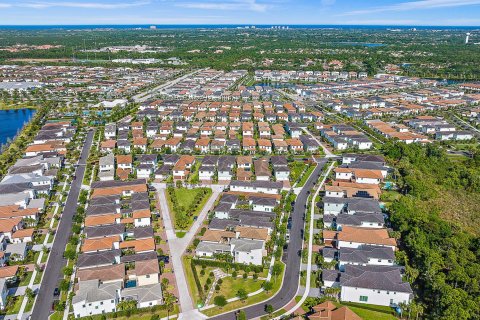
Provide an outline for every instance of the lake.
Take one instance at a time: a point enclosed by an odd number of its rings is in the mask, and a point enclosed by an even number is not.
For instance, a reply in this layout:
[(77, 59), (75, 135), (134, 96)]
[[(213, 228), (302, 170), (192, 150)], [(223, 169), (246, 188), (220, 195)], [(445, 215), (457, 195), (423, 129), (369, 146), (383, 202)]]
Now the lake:
[(24, 125), (28, 123), (36, 112), (36, 110), (32, 109), (19, 109), (15, 110), (0, 110), (0, 145), (2, 145), (14, 138)]

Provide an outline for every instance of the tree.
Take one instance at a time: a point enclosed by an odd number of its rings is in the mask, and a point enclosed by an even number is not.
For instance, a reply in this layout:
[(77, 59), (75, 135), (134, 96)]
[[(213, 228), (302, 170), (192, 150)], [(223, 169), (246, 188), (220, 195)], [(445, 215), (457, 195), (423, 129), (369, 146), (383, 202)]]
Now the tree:
[(246, 314), (244, 310), (240, 310), (237, 314), (237, 320), (247, 320)]
[(63, 273), (64, 275), (69, 277), (70, 276), (73, 274), (73, 268), (71, 267), (65, 266), (63, 269)]
[(283, 268), (282, 269), (282, 265), (281, 263), (277, 261), (277, 263), (276, 261), (272, 268), (272, 273), (274, 277), (274, 281), (276, 281), (276, 276), (280, 274), (281, 273)]
[(214, 299), (214, 304), (217, 306), (221, 308), (225, 306), (227, 303), (227, 302), (226, 298), (222, 295), (218, 296), (217, 295)]
[(272, 305), (271, 304), (267, 304), (266, 306), (265, 304), (265, 310), (269, 315), (269, 316), (273, 313), (274, 309)]
[(272, 290), (273, 288), (273, 284), (269, 281), (265, 281), (262, 285), (263, 289), (268, 292)]
[(137, 307), (137, 301), (133, 300), (122, 300), (124, 301), (120, 301), (117, 305), (117, 309), (120, 311), (135, 310)]
[(35, 293), (34, 292), (31, 288), (27, 287), (25, 291), (25, 297), (26, 295), (28, 299), (31, 300), (35, 297)]
[(237, 291), (236, 295), (243, 303), (248, 298), (248, 294), (245, 289), (242, 288)]
[(172, 310), (173, 312), (174, 304), (176, 301), (176, 297), (172, 294), (168, 292), (164, 293), (164, 303), (166, 307), (167, 313), (167, 319), (169, 319), (169, 314)]

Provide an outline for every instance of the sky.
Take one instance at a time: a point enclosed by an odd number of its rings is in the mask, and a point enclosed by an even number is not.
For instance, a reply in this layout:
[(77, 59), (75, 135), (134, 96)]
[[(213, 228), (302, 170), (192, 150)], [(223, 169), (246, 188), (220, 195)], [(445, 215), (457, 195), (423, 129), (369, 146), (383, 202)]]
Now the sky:
[(300, 24), (365, 25), (451, 26), (480, 26), (480, 0), (71, 0), (67, 1), (53, 0), (0, 0), (0, 25), (65, 25), (98, 24), (104, 25), (125, 24), (242, 24), (248, 25), (267, 24), (291, 25)]

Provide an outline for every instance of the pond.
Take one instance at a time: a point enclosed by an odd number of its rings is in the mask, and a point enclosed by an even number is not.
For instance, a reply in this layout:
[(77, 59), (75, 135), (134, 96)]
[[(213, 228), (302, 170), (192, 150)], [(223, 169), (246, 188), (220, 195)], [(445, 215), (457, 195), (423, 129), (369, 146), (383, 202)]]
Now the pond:
[(11, 141), (31, 119), (37, 110), (31, 109), (16, 109), (14, 110), (0, 110), (0, 145), (4, 145), (6, 143)]

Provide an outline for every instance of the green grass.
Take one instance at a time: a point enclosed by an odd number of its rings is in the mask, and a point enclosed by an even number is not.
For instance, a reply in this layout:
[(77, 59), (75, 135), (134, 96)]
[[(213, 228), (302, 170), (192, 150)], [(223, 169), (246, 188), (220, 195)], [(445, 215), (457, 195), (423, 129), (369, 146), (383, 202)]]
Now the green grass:
[[(129, 316), (113, 316), (113, 313), (102, 315), (95, 315), (81, 318), (81, 319), (98, 320), (104, 319), (103, 316), (107, 319), (124, 320), (150, 320), (153, 315), (157, 315), (161, 318), (167, 317), (167, 310), (158, 310), (154, 311), (146, 310), (143, 313), (133, 314)], [(179, 310), (178, 305), (175, 305), (173, 311), (169, 313), (169, 317), (173, 315), (178, 314)], [(62, 317), (57, 319), (61, 320), (64, 317), (62, 313)]]
[(25, 312), (30, 312), (32, 310), (35, 298), (31, 299), (30, 298), (27, 302), (25, 309)]
[(193, 273), (190, 266), (191, 262), (191, 257), (188, 257), (184, 256), (182, 260), (183, 263), (183, 267), (187, 281), (190, 293), (191, 298), (192, 296), (193, 303), (195, 303), (200, 300), (200, 295), (197, 288), (193, 274)]
[[(37, 272), (34, 282), (34, 284), (40, 284), (43, 272)], [(46, 256), (45, 254), (44, 256)]]
[(297, 187), (303, 187), (307, 181), (311, 174), (314, 170), (315, 169), (315, 165), (310, 165), (309, 167), (303, 175), (301, 179), (296, 186)]
[(289, 164), (290, 172), (290, 182), (293, 184), (299, 179), (306, 166), (303, 162), (293, 161), (295, 162), (293, 162)]
[[(259, 280), (254, 280), (250, 278), (244, 279), (240, 277), (235, 278), (229, 277), (222, 278), (223, 282), (220, 286), (220, 289), (218, 293), (216, 291), (213, 295), (212, 299), (216, 296), (221, 295), (225, 296), (228, 299), (236, 297), (238, 290), (243, 288), (249, 293), (255, 292), (261, 288), (261, 284), (265, 281)], [(212, 300), (211, 299), (210, 303), (214, 301)]]
[[(182, 206), (183, 208), (188, 209), (195, 199), (196, 195), (200, 193), (203, 189), (207, 189), (207, 193), (202, 200), (193, 212), (189, 212), (188, 219), (188, 224), (186, 229), (189, 229), (193, 223), (193, 217), (198, 215), (209, 198), (212, 192), (210, 188), (197, 188), (193, 189), (181, 188), (175, 188), (175, 195), (178, 202), (178, 206)], [(166, 192), (166, 196), (170, 211), (173, 215), (172, 219), (176, 228), (179, 228), (176, 221), (180, 214), (177, 209), (172, 203), (168, 192)]]
[(53, 313), (49, 318), (51, 320), (62, 320), (63, 318), (63, 312), (62, 312), (57, 311)]
[(183, 238), (186, 234), (186, 232), (182, 231), (178, 231), (180, 232), (176, 232), (177, 239), (178, 238)]
[(24, 286), (29, 284), (31, 277), (32, 279), (33, 271), (30, 272), (27, 272), (26, 276), (21, 280), (18, 286)]
[[(238, 300), (227, 304), (227, 305), (222, 308), (216, 307), (201, 311), (204, 314), (209, 317), (234, 310), (243, 308), (248, 305), (255, 304), (259, 303), (268, 299), (272, 297), (280, 288), (282, 282), (283, 274), (284, 270), (282, 268), (282, 272), (278, 275), (272, 278), (273, 284), (273, 289), (269, 292), (264, 291), (256, 295), (249, 297), (243, 302)], [(260, 283), (264, 282), (259, 280)]]
[(14, 297), (10, 298), (13, 300), (7, 305), (6, 312), (6, 314), (10, 315), (11, 314), (18, 314), (19, 310), (20, 310), (23, 299), (23, 296), (16, 296), (18, 297)]
[[(358, 315), (364, 320), (396, 320), (397, 318), (392, 314), (387, 314), (381, 311), (391, 312), (393, 308), (374, 305), (369, 305), (367, 304), (363, 306), (359, 304), (348, 303), (347, 307), (349, 308)], [(366, 309), (363, 307), (374, 308), (380, 311), (375, 311)], [(343, 306), (343, 304), (339, 303), (333, 303), (338, 306)]]

